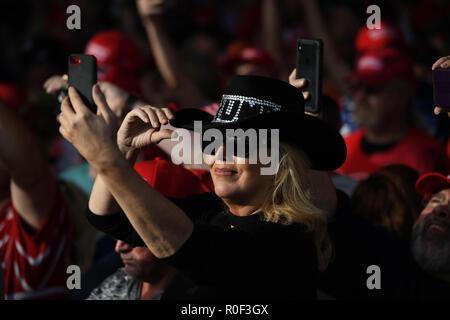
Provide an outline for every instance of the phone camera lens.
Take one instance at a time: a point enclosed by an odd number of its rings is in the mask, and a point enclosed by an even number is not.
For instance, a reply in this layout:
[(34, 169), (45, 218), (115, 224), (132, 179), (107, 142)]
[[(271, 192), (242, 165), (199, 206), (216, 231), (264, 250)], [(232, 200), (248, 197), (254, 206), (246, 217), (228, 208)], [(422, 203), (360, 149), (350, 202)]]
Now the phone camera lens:
[(302, 46), (300, 44), (298, 47), (298, 51), (302, 51)]
[(70, 62), (72, 65), (76, 65), (80, 64), (80, 58), (78, 57), (70, 57)]

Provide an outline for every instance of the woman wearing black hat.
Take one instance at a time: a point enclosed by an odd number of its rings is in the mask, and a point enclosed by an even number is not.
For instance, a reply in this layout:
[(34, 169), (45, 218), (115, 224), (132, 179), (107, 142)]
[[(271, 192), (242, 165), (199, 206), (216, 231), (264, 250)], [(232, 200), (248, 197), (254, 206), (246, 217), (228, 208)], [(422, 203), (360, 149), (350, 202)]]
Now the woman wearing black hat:
[[(99, 172), (90, 201), (89, 221), (100, 230), (135, 246), (146, 246), (159, 258), (175, 267), (195, 283), (191, 298), (269, 298), (282, 299), (315, 298), (318, 274), (327, 264), (330, 254), (330, 245), (326, 232), (326, 218), (324, 212), (312, 203), (306, 176), (309, 168), (326, 171), (336, 169), (344, 162), (346, 154), (345, 143), (340, 135), (320, 120), (303, 113), (303, 94), (292, 86), (279, 80), (254, 76), (236, 76), (224, 96), (216, 116), (212, 119), (200, 111), (185, 109), (173, 115), (168, 110), (149, 107), (135, 110), (128, 114), (118, 133), (119, 150), (111, 137), (113, 121), (104, 97), (94, 88), (93, 95), (102, 116), (92, 115), (82, 103), (74, 90), (69, 90), (73, 110), (66, 99), (60, 116), (61, 132)], [(204, 194), (181, 199), (167, 199), (142, 181), (122, 155), (132, 160), (137, 149), (170, 137), (170, 130), (156, 129), (169, 121), (174, 127), (192, 129), (194, 120), (203, 120), (203, 130), (214, 128), (222, 132), (226, 129), (278, 129), (281, 142), (279, 146), (280, 157), (278, 171), (271, 175), (262, 175), (260, 169), (265, 166), (260, 163), (250, 164), (248, 154), (235, 154), (232, 161), (226, 161), (224, 146), (219, 147), (215, 153), (205, 157), (214, 182), (215, 194)]]

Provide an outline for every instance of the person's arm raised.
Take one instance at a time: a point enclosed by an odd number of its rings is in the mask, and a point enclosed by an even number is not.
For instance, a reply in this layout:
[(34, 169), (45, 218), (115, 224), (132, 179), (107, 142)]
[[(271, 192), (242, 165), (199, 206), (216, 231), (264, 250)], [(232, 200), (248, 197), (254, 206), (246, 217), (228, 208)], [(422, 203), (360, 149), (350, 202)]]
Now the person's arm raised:
[(203, 93), (187, 72), (182, 58), (170, 39), (165, 29), (163, 21), (163, 15), (164, 11), (163, 6), (166, 0), (136, 0), (136, 5), (148, 38), (157, 67), (169, 88), (175, 91), (182, 105), (188, 107), (198, 107), (203, 105), (206, 99)]
[(277, 62), (281, 68), (280, 80), (287, 76), (288, 71), (282, 38), (282, 21), (280, 14), (279, 1), (275, 0), (264, 0), (262, 4), (262, 23), (263, 37), (266, 49)]
[[(134, 165), (139, 152), (139, 149), (152, 143), (150, 138), (153, 132), (148, 127), (148, 120), (153, 119), (154, 126), (159, 126), (159, 123), (163, 124), (167, 124), (169, 120), (173, 119), (173, 115), (170, 109), (147, 106), (132, 110), (126, 116), (117, 135), (117, 144), (121, 153), (130, 164)], [(101, 175), (97, 175), (91, 194), (89, 202), (89, 209), (94, 213), (98, 215), (106, 215), (113, 214), (121, 210), (120, 208), (104, 182)], [(170, 137), (171, 131), (160, 131), (155, 135), (153, 135), (153, 139)], [(158, 143), (159, 141), (153, 142)]]
[[(146, 183), (137, 173), (123, 156), (117, 145), (113, 128), (114, 117), (97, 84), (93, 89), (94, 100), (100, 111), (100, 115), (93, 114), (84, 104), (74, 88), (69, 88), (69, 97), (64, 100), (61, 107), (61, 113), (58, 118), (61, 124), (60, 131), (65, 138), (72, 143), (98, 173), (109, 190), (125, 213), (132, 225), (155, 256), (159, 258), (167, 257), (175, 253), (191, 235), (194, 227), (192, 222), (182, 210)], [(128, 143), (131, 148), (142, 147), (141, 143), (146, 143), (159, 139), (170, 137), (170, 132), (158, 130), (160, 126), (154, 123), (155, 119), (144, 111), (148, 117), (144, 122), (148, 125), (146, 130), (143, 124), (131, 127), (129, 130), (140, 127), (133, 136), (124, 136), (124, 146)], [(122, 134), (120, 129), (118, 135)]]
[(0, 102), (0, 157), (7, 167), (11, 177), (11, 200), (16, 210), (22, 219), (30, 226), (35, 229), (39, 228), (42, 222), (48, 215), (52, 208), (54, 196), (57, 189), (57, 185), (46, 159), (38, 143), (22, 120), (10, 111), (7, 106)]
[(333, 81), (341, 94), (346, 91), (343, 84), (343, 80), (350, 72), (350, 66), (347, 65), (344, 60), (339, 54), (337, 48), (337, 44), (331, 35), (327, 25), (325, 17), (322, 11), (318, 0), (302, 0), (301, 2), (305, 11), (305, 17), (307, 25), (312, 37), (319, 38), (323, 40), (326, 49), (324, 55), (324, 66), (329, 71)]
[[(99, 82), (98, 84), (105, 97), (106, 102), (116, 117), (116, 122), (120, 123), (126, 116), (130, 110), (146, 105), (146, 103), (138, 99), (130, 99), (132, 95), (119, 87), (109, 82)], [(103, 182), (101, 177), (97, 175), (94, 183), (89, 202), (89, 208), (98, 215), (103, 215), (112, 214), (121, 210), (119, 206)], [(122, 153), (129, 162), (133, 165), (138, 155), (138, 150), (132, 150), (124, 149)]]

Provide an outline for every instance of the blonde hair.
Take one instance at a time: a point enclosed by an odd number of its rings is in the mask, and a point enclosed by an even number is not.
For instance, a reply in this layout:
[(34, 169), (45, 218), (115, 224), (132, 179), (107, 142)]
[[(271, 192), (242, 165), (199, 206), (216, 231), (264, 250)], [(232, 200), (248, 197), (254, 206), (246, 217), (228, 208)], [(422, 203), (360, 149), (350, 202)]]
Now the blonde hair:
[(306, 174), (310, 166), (308, 158), (304, 152), (285, 143), (280, 143), (280, 153), (281, 157), (277, 174), (275, 176), (274, 185), (271, 196), (265, 203), (264, 208), (265, 220), (271, 222), (285, 224), (299, 223), (303, 224), (308, 232), (313, 232), (318, 255), (318, 263), (320, 272), (325, 270), (331, 258), (332, 250), (332, 246), (326, 228), (327, 224), (325, 211), (314, 205), (311, 196), (311, 190), (309, 181)]

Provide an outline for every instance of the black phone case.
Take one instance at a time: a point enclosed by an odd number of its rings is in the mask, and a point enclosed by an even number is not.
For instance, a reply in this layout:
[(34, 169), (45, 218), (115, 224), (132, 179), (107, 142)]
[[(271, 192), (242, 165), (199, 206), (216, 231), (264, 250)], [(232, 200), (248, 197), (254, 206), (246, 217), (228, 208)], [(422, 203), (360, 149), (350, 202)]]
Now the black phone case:
[(75, 87), (80, 95), (85, 104), (88, 106), (91, 111), (95, 113), (97, 108), (93, 100), (92, 93), (92, 89), (93, 85), (97, 83), (97, 61), (95, 56), (82, 54), (72, 54), (69, 56), (68, 67), (68, 78), (69, 86)]
[(296, 68), (296, 78), (307, 78), (308, 83), (304, 90), (311, 92), (311, 98), (305, 101), (305, 111), (313, 113), (320, 113), (322, 86), (322, 74), (323, 52), (323, 41), (319, 39), (299, 38), (297, 41)]
[(450, 107), (450, 69), (445, 69), (439, 68), (432, 71), (433, 81), (433, 85), (434, 105), (442, 107)]

